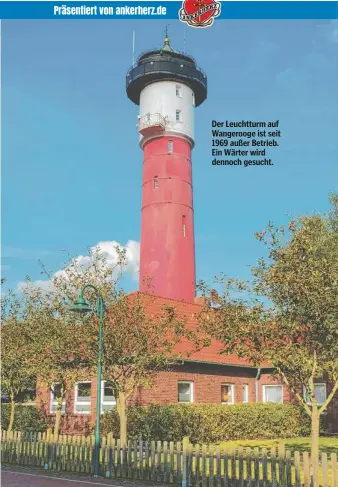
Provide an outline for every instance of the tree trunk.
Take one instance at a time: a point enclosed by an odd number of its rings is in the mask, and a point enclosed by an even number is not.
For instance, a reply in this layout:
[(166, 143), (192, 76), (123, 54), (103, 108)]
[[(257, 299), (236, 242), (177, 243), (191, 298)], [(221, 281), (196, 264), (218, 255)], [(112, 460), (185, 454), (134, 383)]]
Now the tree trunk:
[(126, 396), (123, 392), (119, 392), (118, 401), (118, 412), (120, 420), (120, 435), (121, 447), (122, 447), (126, 446), (127, 442), (127, 422), (126, 401)]
[(55, 419), (54, 429), (53, 433), (54, 441), (57, 441), (58, 439), (60, 427), (62, 410), (62, 398), (58, 398), (57, 403), (57, 407)]
[(318, 412), (318, 408), (316, 404), (312, 404), (311, 428), (311, 471), (313, 479), (313, 487), (318, 487), (318, 471), (319, 449), (319, 420), (320, 416)]
[(14, 396), (12, 393), (10, 396), (11, 411), (10, 414), (10, 419), (8, 427), (8, 432), (11, 432), (13, 427), (15, 415), (15, 403)]

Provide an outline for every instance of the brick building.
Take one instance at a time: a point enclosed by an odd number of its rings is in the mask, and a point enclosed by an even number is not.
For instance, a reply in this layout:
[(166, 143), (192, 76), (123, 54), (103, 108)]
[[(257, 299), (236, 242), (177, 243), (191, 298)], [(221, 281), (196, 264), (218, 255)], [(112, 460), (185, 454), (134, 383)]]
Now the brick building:
[[(138, 388), (129, 403), (134, 405), (145, 406), (152, 404), (171, 404), (186, 403), (223, 404), (226, 408), (234, 404), (264, 402), (286, 403), (295, 401), (291, 393), (282, 381), (273, 375), (273, 369), (267, 362), (259, 368), (251, 365), (245, 360), (233, 355), (220, 355), (221, 345), (213, 340), (210, 346), (192, 354), (187, 358), (187, 353), (192, 351), (192, 345), (184, 337), (177, 350), (183, 361), (170, 370), (159, 373), (151, 389)], [(96, 412), (96, 378), (83, 377), (83, 381), (78, 383), (65, 400), (63, 408), (63, 433), (80, 434), (87, 432), (89, 425), (94, 423)], [(147, 311), (155, 316), (164, 305), (174, 306), (179, 317), (185, 318), (187, 327), (193, 330), (196, 329), (198, 313), (202, 310), (202, 305), (197, 302), (193, 304), (164, 298), (156, 297)], [(56, 402), (49, 388), (40, 387), (37, 392), (37, 405), (44, 410), (47, 415), (54, 416), (56, 408)], [(326, 423), (331, 430), (338, 432), (338, 394), (336, 394), (329, 407), (326, 419)], [(107, 381), (102, 388), (102, 412), (114, 409), (116, 404), (112, 389)], [(330, 384), (322, 380), (316, 386), (316, 393), (319, 403), (323, 402), (331, 390)]]

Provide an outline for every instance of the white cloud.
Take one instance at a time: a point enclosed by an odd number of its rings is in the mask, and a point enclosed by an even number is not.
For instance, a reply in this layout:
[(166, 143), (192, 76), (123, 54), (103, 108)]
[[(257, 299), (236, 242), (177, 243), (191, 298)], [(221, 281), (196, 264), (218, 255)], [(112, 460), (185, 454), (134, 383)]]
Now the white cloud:
[[(91, 254), (97, 254), (102, 255), (105, 259), (108, 267), (113, 270), (111, 277), (113, 279), (121, 272), (121, 268), (118, 266), (119, 262), (119, 254), (117, 248), (125, 252), (125, 264), (123, 268), (123, 272), (130, 275), (134, 280), (138, 280), (140, 251), (140, 243), (129, 239), (125, 246), (116, 241), (108, 241), (100, 242), (91, 248), (88, 255), (80, 255), (72, 260), (72, 265), (80, 271), (91, 266), (92, 259)], [(52, 289), (52, 280), (35, 280), (32, 284), (46, 290)], [(51, 279), (63, 277), (67, 278), (67, 273), (63, 270), (58, 270)], [(19, 293), (26, 284), (23, 282), (19, 282), (17, 289)]]

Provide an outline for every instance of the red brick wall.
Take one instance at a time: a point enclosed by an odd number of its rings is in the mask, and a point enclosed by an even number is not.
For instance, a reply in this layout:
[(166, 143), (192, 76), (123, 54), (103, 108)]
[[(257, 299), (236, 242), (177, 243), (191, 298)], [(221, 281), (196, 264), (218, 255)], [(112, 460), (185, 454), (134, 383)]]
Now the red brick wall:
[[(178, 403), (178, 381), (193, 381), (194, 403), (221, 404), (221, 384), (226, 383), (234, 384), (235, 404), (243, 402), (242, 384), (248, 384), (249, 403), (256, 402), (256, 370), (247, 368), (222, 366), (217, 365), (185, 363), (168, 372), (163, 372), (158, 375), (152, 389), (138, 389), (129, 403), (144, 406), (151, 404), (173, 404)], [(79, 434), (89, 431), (94, 425), (96, 410), (96, 380), (92, 380), (91, 401), (91, 414), (74, 414), (74, 388), (66, 397), (66, 414), (63, 418), (62, 425), (62, 432), (69, 434)], [(279, 378), (271, 375), (271, 371), (263, 371), (257, 383), (258, 395), (258, 402), (263, 402), (262, 385), (282, 384)], [(327, 413), (327, 423), (331, 423), (331, 430), (338, 432), (338, 393), (336, 393)], [(56, 415), (50, 415), (50, 393), (47, 387), (38, 386), (37, 405), (52, 417)], [(283, 385), (283, 402), (295, 401), (287, 387)], [(327, 395), (331, 390), (330, 386), (327, 386)], [(88, 380), (87, 376), (84, 380)]]
[(152, 389), (141, 389), (139, 400), (141, 405), (146, 405), (154, 403), (169, 404), (178, 403), (178, 381), (189, 381), (193, 382), (193, 388), (194, 402), (198, 403), (221, 404), (221, 384), (225, 383), (234, 384), (235, 403), (243, 403), (242, 387), (244, 383), (249, 385), (249, 402), (255, 402), (254, 374), (250, 369), (219, 366), (204, 364), (191, 364), (187, 363), (169, 372), (163, 372), (159, 374)]

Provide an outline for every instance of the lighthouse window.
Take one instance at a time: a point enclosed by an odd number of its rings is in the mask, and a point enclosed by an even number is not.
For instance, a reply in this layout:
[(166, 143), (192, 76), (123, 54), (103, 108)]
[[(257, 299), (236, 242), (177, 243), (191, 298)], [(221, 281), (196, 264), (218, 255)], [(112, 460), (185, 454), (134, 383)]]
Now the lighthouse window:
[(170, 140), (168, 142), (168, 152), (171, 153), (173, 152), (173, 142), (174, 141)]
[(185, 216), (183, 216), (182, 219), (182, 232), (184, 237), (186, 237), (186, 229)]
[(194, 107), (195, 105), (195, 96), (193, 92), (192, 94), (192, 103)]
[(181, 110), (176, 110), (176, 121), (181, 121)]
[(154, 179), (154, 189), (157, 189), (159, 186), (158, 176), (155, 176)]
[(181, 98), (182, 96), (181, 87), (178, 85), (176, 85), (176, 96)]

